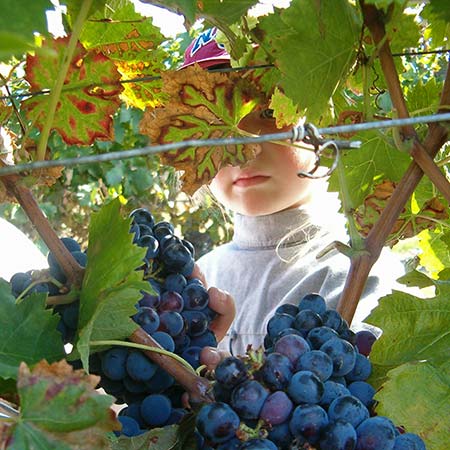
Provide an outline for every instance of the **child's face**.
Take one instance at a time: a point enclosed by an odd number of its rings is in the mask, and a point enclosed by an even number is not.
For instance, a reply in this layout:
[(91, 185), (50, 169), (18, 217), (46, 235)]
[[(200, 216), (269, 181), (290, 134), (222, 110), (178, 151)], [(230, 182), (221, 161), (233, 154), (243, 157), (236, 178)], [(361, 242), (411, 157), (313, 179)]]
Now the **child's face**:
[[(314, 165), (314, 156), (311, 151), (294, 148), (287, 143), (283, 145), (266, 142), (260, 145), (260, 150), (256, 157), (240, 168), (229, 166), (221, 168), (210, 184), (212, 192), (223, 205), (234, 211), (244, 215), (255, 216), (265, 215), (296, 207), (309, 202), (310, 186), (314, 181), (307, 178), (301, 178), (296, 175), (299, 170), (309, 171)], [(254, 134), (264, 134), (284, 131), (276, 128), (274, 119), (262, 117), (260, 112), (254, 112), (242, 119), (239, 128)]]

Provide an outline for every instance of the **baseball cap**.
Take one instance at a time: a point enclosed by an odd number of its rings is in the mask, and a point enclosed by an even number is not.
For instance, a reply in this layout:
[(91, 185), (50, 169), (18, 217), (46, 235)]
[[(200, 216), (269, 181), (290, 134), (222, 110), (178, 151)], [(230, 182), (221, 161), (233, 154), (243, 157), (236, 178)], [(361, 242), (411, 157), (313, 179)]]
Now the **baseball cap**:
[(231, 58), (226, 50), (224, 45), (216, 41), (217, 28), (216, 27), (208, 29), (201, 33), (197, 38), (193, 40), (187, 48), (184, 54), (184, 61), (180, 69), (190, 66), (196, 63), (205, 69), (212, 66), (220, 64), (229, 63)]

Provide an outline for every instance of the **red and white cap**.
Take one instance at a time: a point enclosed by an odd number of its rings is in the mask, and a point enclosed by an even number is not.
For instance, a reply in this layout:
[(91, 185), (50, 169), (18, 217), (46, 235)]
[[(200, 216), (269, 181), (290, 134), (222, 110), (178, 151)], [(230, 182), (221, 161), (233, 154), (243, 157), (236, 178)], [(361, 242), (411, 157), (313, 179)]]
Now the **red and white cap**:
[(205, 69), (212, 66), (220, 64), (229, 63), (231, 58), (226, 50), (224, 45), (216, 41), (217, 28), (216, 27), (203, 31), (196, 39), (194, 39), (187, 48), (184, 54), (184, 61), (180, 69), (190, 66), (196, 63)]

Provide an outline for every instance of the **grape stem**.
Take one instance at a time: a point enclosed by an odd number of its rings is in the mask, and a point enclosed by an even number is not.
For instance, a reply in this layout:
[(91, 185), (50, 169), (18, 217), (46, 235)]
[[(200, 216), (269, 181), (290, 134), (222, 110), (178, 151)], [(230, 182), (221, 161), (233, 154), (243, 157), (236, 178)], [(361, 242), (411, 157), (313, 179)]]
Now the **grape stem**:
[(12, 195), (14, 195), (21, 206), (45, 243), (54, 256), (67, 278), (70, 284), (77, 288), (81, 288), (84, 273), (84, 269), (80, 266), (59, 238), (47, 219), (41, 210), (30, 189), (22, 185), (19, 175), (8, 175), (0, 178), (4, 184), (7, 191)]
[[(352, 256), (350, 268), (337, 308), (338, 312), (351, 324), (357, 305), (372, 267), (377, 260), (385, 243), (405, 205), (423, 176), (425, 170), (427, 175), (436, 186), (440, 187), (441, 182), (431, 165), (435, 165), (433, 160), (441, 147), (445, 144), (449, 131), (439, 123), (429, 125), (427, 135), (421, 144), (413, 127), (403, 127), (401, 131), (404, 141), (412, 139), (412, 146), (409, 152), (414, 159), (394, 191), (381, 214), (379, 219), (373, 226), (364, 242), (365, 252)], [(392, 103), (400, 119), (409, 117), (408, 112), (388, 40), (384, 38), (386, 36), (383, 19), (383, 13), (374, 6), (369, 4), (365, 4), (364, 0), (360, 1), (365, 23), (372, 35), (375, 45), (382, 43), (379, 49), (379, 57)], [(450, 103), (450, 70), (448, 70), (441, 95), (439, 112), (444, 111), (442, 106)], [(445, 193), (448, 187), (442, 186)], [(419, 154), (419, 162), (415, 159)], [(423, 158), (425, 152), (428, 156)]]
[(165, 350), (149, 335), (139, 327), (129, 338), (133, 342), (115, 341), (91, 341), (90, 346), (119, 345), (123, 345), (131, 347), (141, 348), (148, 357), (177, 380), (187, 391), (191, 402), (212, 402), (214, 399), (211, 393), (211, 385), (209, 381), (202, 377), (198, 376), (193, 368), (179, 356)]

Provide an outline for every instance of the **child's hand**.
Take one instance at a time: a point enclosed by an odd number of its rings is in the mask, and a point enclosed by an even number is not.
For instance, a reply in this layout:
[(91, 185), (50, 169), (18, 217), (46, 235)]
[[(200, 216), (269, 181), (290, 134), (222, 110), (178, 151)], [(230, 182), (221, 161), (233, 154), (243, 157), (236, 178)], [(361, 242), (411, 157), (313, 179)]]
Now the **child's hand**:
[[(218, 342), (223, 339), (231, 325), (235, 316), (235, 304), (233, 299), (230, 294), (215, 287), (211, 287), (208, 289), (209, 299), (209, 307), (218, 314), (216, 317), (210, 324), (210, 328), (215, 334)], [(228, 356), (228, 352), (224, 352), (212, 347), (206, 347), (202, 350), (201, 357), (201, 362), (210, 370), (214, 369), (217, 364), (225, 357)], [(191, 276), (200, 279), (206, 287), (208, 287), (204, 276), (197, 263)]]

